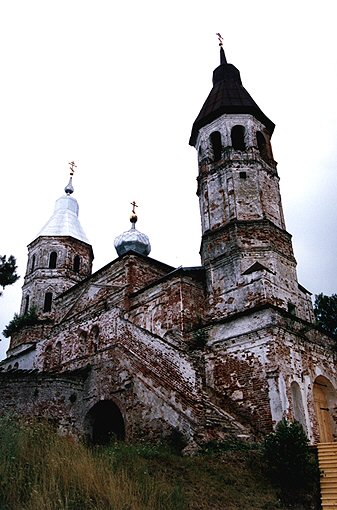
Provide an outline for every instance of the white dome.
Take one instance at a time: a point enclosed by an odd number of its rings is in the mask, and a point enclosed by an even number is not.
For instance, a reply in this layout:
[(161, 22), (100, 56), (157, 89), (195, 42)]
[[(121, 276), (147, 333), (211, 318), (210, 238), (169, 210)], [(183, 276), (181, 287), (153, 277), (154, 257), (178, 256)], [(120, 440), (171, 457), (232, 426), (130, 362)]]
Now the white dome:
[(82, 228), (78, 219), (79, 206), (75, 198), (69, 195), (73, 192), (72, 183), (71, 185), (71, 178), (65, 190), (67, 195), (63, 196), (56, 200), (54, 212), (52, 216), (40, 231), (38, 236), (70, 236), (89, 244), (89, 242)]

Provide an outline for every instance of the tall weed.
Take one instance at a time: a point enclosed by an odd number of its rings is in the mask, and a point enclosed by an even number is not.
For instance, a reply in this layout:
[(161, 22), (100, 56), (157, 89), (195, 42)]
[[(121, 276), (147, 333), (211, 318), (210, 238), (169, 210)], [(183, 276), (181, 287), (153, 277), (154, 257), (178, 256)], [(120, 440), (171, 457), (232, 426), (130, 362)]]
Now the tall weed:
[(137, 465), (136, 457), (133, 458), (133, 473), (128, 472), (122, 464), (113, 460), (111, 452), (105, 455), (91, 452), (83, 445), (75, 442), (68, 438), (58, 436), (48, 424), (44, 423), (23, 424), (10, 418), (1, 418), (0, 423), (0, 509), (6, 510), (152, 510), (185, 508), (179, 488), (161, 478), (150, 476), (140, 461)]

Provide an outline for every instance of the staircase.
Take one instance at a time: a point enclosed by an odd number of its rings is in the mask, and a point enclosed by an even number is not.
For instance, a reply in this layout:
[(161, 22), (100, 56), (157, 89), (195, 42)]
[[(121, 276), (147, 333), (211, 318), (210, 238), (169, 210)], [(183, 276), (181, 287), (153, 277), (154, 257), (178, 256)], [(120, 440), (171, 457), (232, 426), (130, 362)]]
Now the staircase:
[(337, 442), (332, 442), (328, 443), (317, 443), (319, 467), (321, 471), (321, 477), (320, 482), (321, 492), (322, 510), (337, 509)]
[(212, 402), (209, 395), (205, 392), (203, 392), (203, 402), (205, 406), (205, 425), (211, 435), (213, 429), (214, 438), (220, 439), (231, 438), (235, 437), (242, 440), (247, 440), (252, 438), (251, 432), (247, 427), (243, 425), (234, 417), (216, 404)]

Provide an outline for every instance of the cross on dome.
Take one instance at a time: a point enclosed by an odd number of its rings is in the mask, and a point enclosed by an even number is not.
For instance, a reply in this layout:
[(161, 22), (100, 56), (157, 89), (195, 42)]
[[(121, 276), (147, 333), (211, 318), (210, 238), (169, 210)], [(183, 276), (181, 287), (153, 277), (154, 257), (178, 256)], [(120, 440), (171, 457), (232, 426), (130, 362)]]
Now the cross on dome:
[(73, 176), (75, 170), (73, 169), (76, 168), (77, 168), (77, 166), (73, 160), (72, 162), (70, 162), (68, 163), (70, 167), (70, 175)]
[(130, 221), (132, 224), (132, 228), (135, 228), (135, 223), (137, 222), (138, 218), (136, 214), (135, 208), (138, 207), (138, 206), (134, 200), (132, 203), (131, 201), (132, 209), (132, 213), (130, 217)]

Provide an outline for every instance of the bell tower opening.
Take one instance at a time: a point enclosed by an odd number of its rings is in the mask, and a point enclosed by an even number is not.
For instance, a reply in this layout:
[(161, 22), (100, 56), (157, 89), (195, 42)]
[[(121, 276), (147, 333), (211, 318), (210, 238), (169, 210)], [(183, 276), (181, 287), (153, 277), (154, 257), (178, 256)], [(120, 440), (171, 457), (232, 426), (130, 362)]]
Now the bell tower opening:
[(53, 296), (51, 292), (47, 292), (45, 295), (44, 301), (43, 312), (50, 312), (52, 307), (52, 298)]
[(222, 146), (221, 139), (221, 135), (219, 131), (215, 131), (211, 133), (210, 138), (212, 148), (213, 152), (213, 161), (216, 162), (220, 160), (221, 158)]
[(87, 414), (85, 420), (85, 428), (88, 440), (88, 442), (94, 445), (106, 445), (112, 442), (125, 440), (125, 423), (121, 412), (118, 406), (112, 400), (102, 400), (94, 405)]
[(245, 138), (245, 130), (244, 126), (240, 125), (234, 125), (231, 131), (231, 139), (234, 150), (238, 150), (243, 151), (246, 149), (245, 141), (244, 136)]
[(51, 269), (55, 269), (57, 264), (57, 254), (54, 250), (53, 252), (51, 252), (49, 259), (49, 268)]

